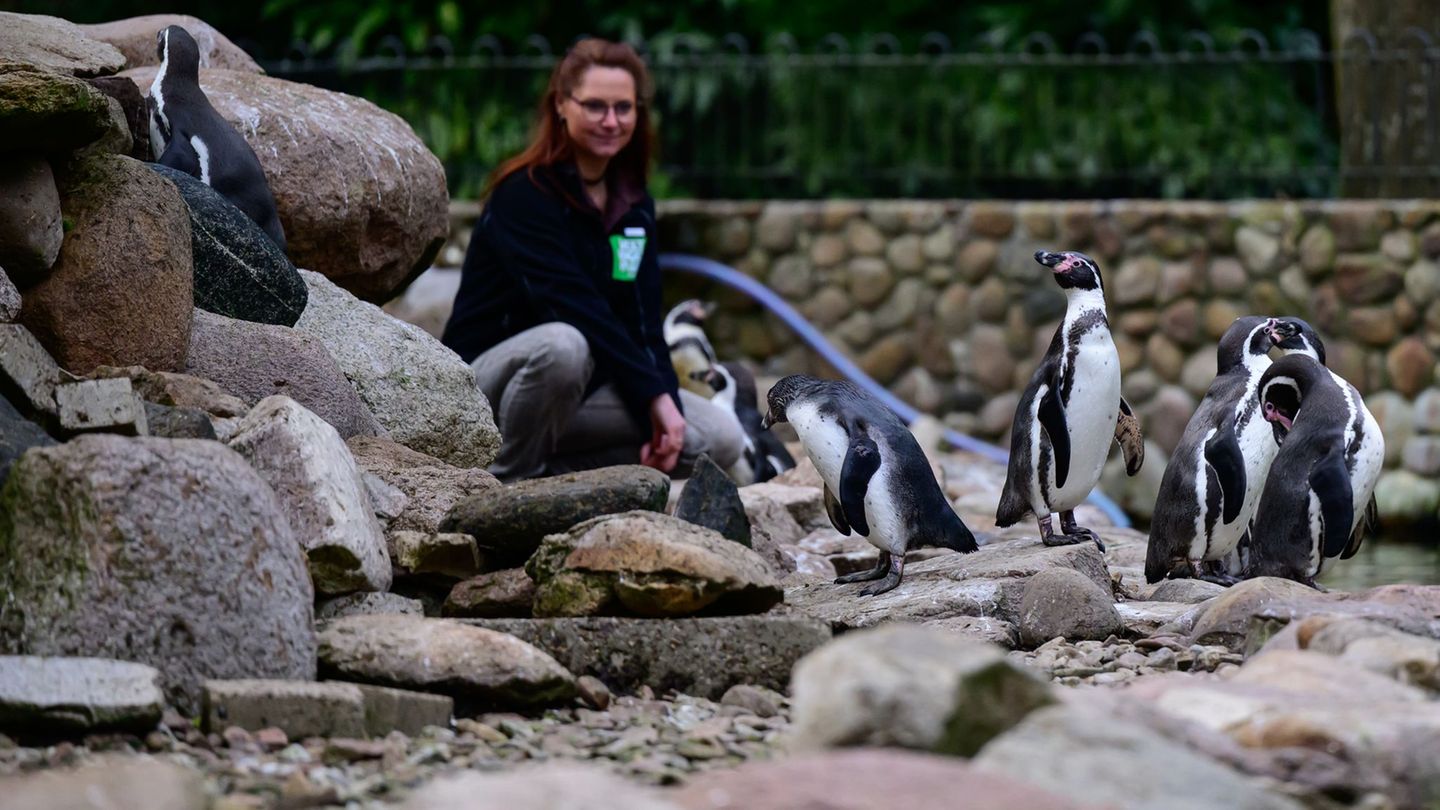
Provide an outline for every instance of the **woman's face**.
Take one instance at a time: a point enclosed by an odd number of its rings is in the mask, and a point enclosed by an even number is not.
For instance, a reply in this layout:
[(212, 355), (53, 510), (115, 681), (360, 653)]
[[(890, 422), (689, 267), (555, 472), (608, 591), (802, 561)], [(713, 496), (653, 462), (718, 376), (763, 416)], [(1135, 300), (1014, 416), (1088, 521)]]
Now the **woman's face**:
[(593, 65), (584, 72), (580, 82), (567, 98), (559, 100), (558, 111), (563, 119), (569, 136), (578, 149), (595, 157), (606, 159), (612, 158), (626, 146), (633, 135), (638, 115), (635, 82), (630, 73), (620, 68)]

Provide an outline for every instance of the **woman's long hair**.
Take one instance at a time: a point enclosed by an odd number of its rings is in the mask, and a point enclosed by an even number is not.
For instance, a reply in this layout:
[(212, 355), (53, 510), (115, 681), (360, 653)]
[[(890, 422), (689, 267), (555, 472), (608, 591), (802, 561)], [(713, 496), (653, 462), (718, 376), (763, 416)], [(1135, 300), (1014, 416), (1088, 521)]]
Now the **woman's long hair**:
[(634, 78), (637, 96), (636, 121), (630, 142), (608, 163), (607, 174), (613, 171), (642, 188), (646, 186), (654, 144), (654, 134), (648, 111), (653, 92), (650, 75), (643, 61), (630, 45), (590, 37), (576, 43), (554, 69), (544, 94), (540, 98), (531, 142), (524, 151), (504, 162), (493, 172), (485, 192), (486, 196), (504, 180), (516, 172), (525, 171), (533, 178), (536, 167), (547, 167), (573, 158), (575, 149), (565, 125), (557, 111), (557, 100), (568, 98), (580, 84), (586, 70), (594, 66), (624, 69)]

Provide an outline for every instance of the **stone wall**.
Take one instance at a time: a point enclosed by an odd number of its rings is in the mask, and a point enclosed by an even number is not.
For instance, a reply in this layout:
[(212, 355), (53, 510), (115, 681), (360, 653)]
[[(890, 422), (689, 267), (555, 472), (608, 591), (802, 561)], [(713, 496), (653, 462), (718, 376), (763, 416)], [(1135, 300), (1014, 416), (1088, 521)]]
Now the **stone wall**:
[[(1288, 314), (1306, 318), (1325, 336), (1331, 366), (1360, 389), (1386, 430), (1388, 466), (1413, 472), (1392, 479), (1415, 504), (1407, 510), (1434, 515), (1440, 490), (1440, 406), (1435, 367), (1440, 335), (1440, 201), (1210, 202), (1128, 201), (1099, 202), (894, 201), (726, 202), (669, 201), (659, 207), (663, 249), (705, 255), (735, 266), (781, 293), (862, 367), (901, 397), (965, 433), (1003, 442), (1019, 395), (1064, 313), (1064, 295), (1031, 256), (1037, 248), (1084, 250), (1102, 265), (1127, 396), (1139, 412), (1151, 446), (1143, 482), (1110, 483), (1131, 507), (1145, 513), (1167, 456), (1214, 375), (1216, 340), (1236, 317), (1247, 314)], [(668, 297), (702, 295), (722, 304), (709, 331), (722, 357), (748, 357), (769, 374), (828, 371), (780, 322), (733, 293), (688, 281), (670, 280)], [(475, 212), (458, 210), (457, 237)]]

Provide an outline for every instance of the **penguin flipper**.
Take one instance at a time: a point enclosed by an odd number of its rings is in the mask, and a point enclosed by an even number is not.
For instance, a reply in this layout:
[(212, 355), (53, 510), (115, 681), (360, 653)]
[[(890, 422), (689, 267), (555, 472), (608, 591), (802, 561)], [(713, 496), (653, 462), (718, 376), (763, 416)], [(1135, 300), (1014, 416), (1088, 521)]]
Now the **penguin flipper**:
[(156, 162), (160, 164), (186, 173), (198, 179), (201, 175), (201, 167), (193, 148), (181, 130), (173, 130), (164, 150)]
[(1119, 403), (1119, 409), (1114, 436), (1116, 442), (1120, 445), (1125, 461), (1127, 475), (1133, 477), (1140, 471), (1144, 460), (1144, 449), (1143, 436), (1139, 421), (1128, 402), (1122, 397)]
[(1238, 517), (1246, 492), (1247, 482), (1244, 457), (1232, 426), (1227, 426), (1206, 443), (1204, 450), (1205, 460), (1214, 472), (1220, 485), (1223, 502), (1223, 522), (1231, 523)]
[(834, 528), (843, 535), (850, 536), (851, 528), (845, 519), (841, 505), (827, 485), (822, 485), (824, 505), (828, 516)]
[(839, 497), (844, 517), (857, 534), (868, 537), (870, 530), (865, 514), (865, 497), (870, 480), (880, 465), (880, 455), (878, 447), (872, 438), (858, 431), (852, 435), (851, 443), (843, 464), (839, 485)]
[(1351, 542), (1351, 532), (1354, 515), (1352, 484), (1341, 453), (1331, 452), (1319, 459), (1311, 469), (1309, 478), (1310, 490), (1319, 498), (1323, 525), (1322, 553), (1326, 557), (1336, 557), (1346, 551)]
[(1056, 486), (1063, 487), (1068, 477), (1070, 458), (1070, 440), (1064, 407), (1060, 400), (1056, 385), (1048, 385), (1046, 392), (1042, 397), (1038, 410), (1038, 419), (1050, 440), (1054, 466)]
[(1348, 559), (1354, 556), (1362, 545), (1366, 535), (1378, 528), (1378, 504), (1373, 494), (1366, 507), (1364, 515), (1351, 534), (1349, 544), (1341, 555), (1341, 559)]

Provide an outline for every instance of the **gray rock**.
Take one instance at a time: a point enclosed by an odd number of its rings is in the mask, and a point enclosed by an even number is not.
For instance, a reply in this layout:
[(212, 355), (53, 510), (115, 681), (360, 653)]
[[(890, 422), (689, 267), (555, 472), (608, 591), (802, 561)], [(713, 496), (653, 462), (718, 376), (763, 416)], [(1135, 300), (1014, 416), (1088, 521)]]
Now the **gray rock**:
[(1039, 707), (1054, 702), (1049, 685), (1024, 668), (1012, 663), (1000, 647), (958, 638), (938, 630), (899, 624), (848, 634), (807, 656), (796, 665), (792, 680), (794, 745), (801, 750), (845, 746), (897, 746), (972, 757), (982, 746)]
[(1319, 625), (1313, 629), (1303, 626), (1306, 649), (1337, 656), (1351, 664), (1392, 677), (1398, 681), (1427, 689), (1433, 692), (1440, 692), (1440, 640), (1402, 632), (1383, 624), (1362, 619), (1316, 617), (1303, 623)]
[(364, 684), (355, 684), (365, 699), (365, 733), (372, 737), (383, 737), (395, 730), (410, 736), (419, 735), (426, 726), (448, 728), (454, 708), (454, 699), (447, 696)]
[[(3, 273), (22, 284), (27, 285), (43, 278), (57, 260), (64, 235), (59, 196), (50, 165), (41, 155), (9, 155), (0, 168), (0, 267), (4, 268)], [(0, 320), (13, 321), (18, 310), (18, 294), (10, 281), (0, 283), (0, 288), (8, 287), (8, 293), (0, 294), (0, 299), (14, 299), (14, 310)], [(7, 303), (0, 308), (8, 310), (12, 307)]]
[(68, 434), (95, 432), (107, 432), (133, 436), (149, 434), (144, 403), (134, 391), (128, 378), (104, 378), (61, 383), (55, 391), (60, 429)]
[[(118, 111), (128, 132), (113, 132), (91, 149), (106, 145), (111, 150), (138, 160), (148, 162), (154, 160), (149, 129), (149, 114), (145, 94), (129, 79), (117, 76), (86, 78), (87, 83), (108, 97), (115, 103), (111, 105), (112, 114)], [(122, 150), (127, 133), (131, 144), (128, 151)], [(122, 121), (116, 120), (117, 130)]]
[(139, 366), (123, 367), (101, 366), (91, 375), (95, 378), (110, 377), (127, 377), (136, 391), (148, 402), (174, 408), (202, 411), (214, 417), (242, 417), (249, 411), (250, 406), (224, 389), (213, 381), (185, 374), (169, 372), (153, 372)]
[(531, 810), (569, 810), (582, 807), (588, 810), (680, 810), (659, 791), (641, 786), (594, 766), (555, 762), (520, 771), (505, 773), (485, 773), (469, 772), (438, 779), (415, 792), (403, 806), (403, 810), (511, 810), (515, 808), (527, 808)]
[(34, 415), (56, 416), (55, 388), (62, 379), (63, 372), (39, 341), (21, 324), (0, 324), (0, 379), (7, 390), (7, 395), (15, 398), (14, 405), (24, 413)]
[[(781, 505), (806, 532), (832, 528), (823, 503), (823, 493), (819, 485), (791, 485), (777, 480), (749, 485), (740, 489), (740, 496), (753, 520), (761, 507), (756, 502), (763, 500), (771, 500)], [(813, 470), (813, 466), (806, 462), (805, 466)]]
[(402, 490), (361, 467), (363, 479), (373, 508), (382, 528), (388, 531), (396, 518), (402, 514), (410, 502), (410, 497)]
[(489, 404), (476, 386), (473, 370), (449, 349), (420, 328), (391, 317), (377, 307), (361, 301), (317, 273), (301, 271), (309, 290), (309, 303), (296, 328), (319, 337), (377, 419), (397, 442), (460, 467), (488, 467), (501, 445)]
[(1266, 638), (1252, 637), (1257, 629), (1256, 616), (1280, 625), (1312, 615), (1333, 614), (1371, 619), (1410, 633), (1440, 639), (1440, 586), (1388, 585), (1353, 593), (1338, 592), (1322, 593), (1297, 582), (1270, 577), (1247, 580), (1229, 588), (1220, 596), (1196, 607), (1186, 623), (1192, 639), (1200, 644), (1222, 644), (1234, 650), (1258, 649)]
[(673, 516), (696, 525), (714, 530), (726, 538), (748, 547), (752, 546), (750, 522), (734, 482), (706, 455), (702, 455), (695, 464), (690, 477), (686, 482)]
[(459, 468), (386, 439), (376, 437), (358, 436), (350, 439), (347, 443), (359, 467), (404, 495), (405, 501), (388, 526), (391, 531), (409, 530), (431, 533), (440, 531), (446, 517), (455, 505), (466, 499), (489, 492), (498, 493), (502, 485), (494, 476), (482, 469)]
[(525, 481), (474, 496), (456, 504), (441, 524), (440, 531), (466, 533), (475, 537), (481, 549), (497, 564), (522, 563), (530, 557), (546, 535), (565, 531), (577, 524), (599, 516), (641, 509), (659, 512), (665, 508), (670, 485), (668, 477), (649, 467), (632, 465), (593, 470)]
[(442, 615), (449, 617), (482, 618), (525, 618), (530, 616), (535, 595), (535, 584), (523, 569), (516, 568), (482, 574), (456, 584), (446, 599), (442, 608)]
[(203, 722), (205, 731), (218, 733), (231, 726), (253, 731), (269, 727), (279, 727), (293, 740), (313, 736), (358, 737), (365, 735), (365, 705), (363, 693), (353, 685), (333, 682), (323, 683), (281, 680), (244, 679), (207, 681), (203, 687)]
[(1127, 636), (1143, 638), (1152, 635), (1162, 628), (1178, 621), (1195, 610), (1195, 604), (1183, 602), (1137, 601), (1115, 603), (1114, 608), (1119, 616)]
[(616, 515), (603, 516), (576, 525), (567, 532), (548, 535), (526, 565), (526, 571), (537, 584), (533, 610), (536, 616), (574, 616), (624, 614), (654, 617), (689, 616), (703, 610), (717, 614), (759, 613), (782, 601), (782, 590), (768, 565), (756, 552), (727, 540), (715, 532), (660, 513), (638, 510)]
[(1188, 603), (1199, 603), (1224, 593), (1225, 587), (1217, 584), (1195, 579), (1168, 579), (1161, 582), (1149, 595), (1149, 601)]
[(409, 574), (425, 574), (451, 580), (462, 580), (479, 574), (482, 568), (481, 559), (475, 541), (471, 536), (461, 533), (431, 533), (411, 531), (392, 531), (386, 537), (393, 565), (399, 570)]
[(104, 754), (82, 767), (44, 770), (0, 781), (7, 805), (17, 808), (43, 808), (47, 810), (91, 810), (95, 808), (113, 808), (123, 810), (205, 810), (211, 806), (203, 775), (199, 770), (170, 762), (127, 752), (123, 754)]
[(96, 731), (120, 731), (145, 732), (155, 728), (164, 707), (164, 696), (159, 686), (160, 673), (152, 667), (129, 662), (94, 658), (50, 658), (34, 656), (0, 656), (0, 728), (9, 734), (31, 735), (81, 734)]
[(342, 437), (385, 435), (383, 430), (322, 343), (309, 334), (279, 326), (246, 322), (195, 309), (185, 371), (215, 382), (250, 405), (276, 394), (288, 396), (334, 426)]
[(361, 592), (338, 597), (321, 602), (316, 611), (316, 620), (328, 620), (357, 615), (403, 615), (422, 616), (424, 612), (421, 602), (393, 593), (369, 592)]
[(147, 164), (155, 171), (176, 185), (189, 210), (195, 279), (194, 302), (198, 308), (243, 321), (293, 326), (305, 308), (308, 294), (306, 286), (283, 250), (250, 218), (222, 195), (189, 174), (158, 164)]
[(807, 617), (773, 613), (749, 616), (691, 618), (662, 620), (610, 617), (538, 619), (464, 619), (464, 623), (512, 635), (540, 647), (573, 672), (596, 677), (620, 693), (634, 692), (644, 685), (658, 691), (670, 689), (715, 701), (735, 684), (749, 684), (776, 690), (787, 689), (794, 663), (832, 638), (830, 628)]
[(1019, 620), (1019, 628), (1022, 644), (1035, 647), (1057, 636), (1072, 640), (1092, 639), (1101, 640), (1123, 629), (1111, 595), (1082, 574), (1073, 570), (1054, 568), (1037, 573), (1026, 583)]
[(922, 622), (923, 626), (970, 640), (988, 642), (1007, 649), (1013, 649), (1018, 645), (1019, 637), (1017, 628), (1011, 623), (994, 617), (972, 616), (959, 616), (949, 618), (933, 619)]
[(783, 696), (771, 690), (747, 684), (737, 684), (726, 691), (719, 703), (744, 709), (758, 717), (771, 717), (780, 713)]
[(82, 28), (66, 20), (49, 16), (0, 12), (0, 53), (5, 53), (7, 61), (38, 65), (65, 75), (88, 76), (114, 74), (125, 67), (125, 57), (111, 45), (87, 37)]
[(17, 289), (1, 265), (0, 267), (0, 324), (14, 323), (17, 319), (22, 305), (22, 299)]
[(0, 649), (8, 653), (118, 657), (154, 666), (162, 672), (167, 698), (182, 708), (197, 706), (201, 681), (214, 678), (271, 677), (308, 679), (314, 676), (313, 592), (302, 555), (274, 492), (240, 455), (215, 442), (87, 435), (55, 447), (33, 449), (12, 466), (0, 498), (0, 590), (10, 595), (0, 609)]
[(3, 484), (12, 464), (32, 447), (47, 447), (57, 443), (40, 426), (24, 418), (4, 396), (0, 394), (0, 486)]
[(1261, 810), (1301, 810), (1296, 801), (1265, 791), (1239, 774), (1139, 724), (1118, 719), (1112, 714), (1069, 705), (1044, 708), (1026, 717), (1019, 725), (990, 742), (973, 761), (982, 771), (1013, 776), (1037, 787), (1089, 805), (1174, 810), (1198, 810), (1220, 806)]
[(392, 581), (391, 562), (385, 540), (352, 455), (333, 427), (288, 397), (274, 396), (262, 401), (247, 415), (227, 444), (242, 454), (275, 491), (294, 530), (296, 539), (305, 550), (317, 593), (340, 594), (358, 590), (387, 591)]
[(441, 693), (455, 698), (462, 714), (478, 708), (516, 708), (540, 706), (568, 699), (575, 694), (575, 678), (549, 655), (517, 638), (452, 620), (397, 616), (351, 616), (331, 622), (321, 631), (318, 654), (321, 673), (330, 678)]
[(1377, 482), (1375, 496), (1379, 513), (1385, 516), (1385, 520), (1396, 525), (1423, 524), (1433, 519), (1440, 508), (1440, 483), (1434, 479), (1420, 476), (1410, 471), (1401, 469), (1383, 472)]
[(217, 440), (217, 434), (209, 416), (204, 411), (188, 408), (175, 408), (144, 401), (145, 423), (148, 435), (174, 439), (196, 439)]

